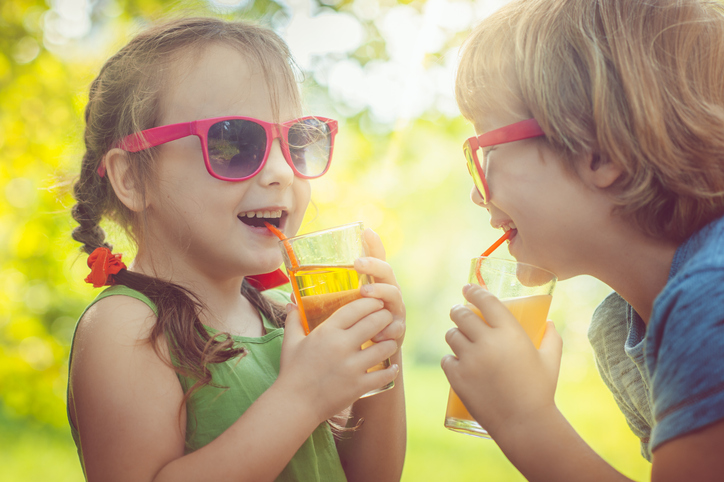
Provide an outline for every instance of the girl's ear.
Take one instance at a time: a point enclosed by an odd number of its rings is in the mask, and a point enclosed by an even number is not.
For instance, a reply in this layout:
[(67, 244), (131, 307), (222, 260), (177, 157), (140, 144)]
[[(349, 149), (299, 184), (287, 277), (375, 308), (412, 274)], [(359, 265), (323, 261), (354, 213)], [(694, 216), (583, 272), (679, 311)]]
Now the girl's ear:
[(582, 170), (581, 174), (585, 181), (600, 189), (605, 189), (613, 185), (618, 178), (622, 175), (623, 171), (619, 165), (604, 157), (597, 153), (589, 153), (582, 165)]
[(130, 163), (131, 161), (127, 152), (121, 149), (114, 148), (107, 152), (102, 162), (105, 164), (106, 174), (119, 200), (129, 209), (135, 212), (139, 212), (147, 207), (143, 201), (142, 190), (136, 186), (130, 171)]

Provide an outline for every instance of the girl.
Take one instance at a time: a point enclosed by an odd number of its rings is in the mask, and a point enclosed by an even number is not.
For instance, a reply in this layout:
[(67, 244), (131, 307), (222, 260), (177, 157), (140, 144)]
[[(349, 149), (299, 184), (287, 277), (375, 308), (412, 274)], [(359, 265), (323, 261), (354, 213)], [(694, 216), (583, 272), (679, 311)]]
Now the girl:
[[(477, 189), (472, 192), (473, 201), (490, 212), (493, 227), (513, 230), (509, 250), (516, 259), (546, 268), (564, 279), (583, 273), (597, 277), (615, 290), (596, 311), (589, 333), (599, 370), (640, 442), (643, 455), (652, 461), (653, 480), (720, 480), (724, 469), (724, 370), (720, 367), (724, 344), (724, 9), (721, 3), (696, 0), (515, 0), (484, 21), (472, 34), (464, 48), (456, 85), (458, 104), (480, 135), (468, 140), (464, 147)], [(556, 409), (554, 395), (561, 354), (561, 339), (551, 325), (538, 352), (500, 301), (482, 289), (466, 285), (464, 296), (481, 310), (490, 327), (464, 307), (453, 307), (451, 317), (458, 326), (445, 335), (454, 353), (441, 361), (450, 383), (470, 411), (524, 475), (533, 480), (619, 480), (625, 478), (591, 450)]]
[[(68, 403), (71, 426), (87, 479), (108, 481), (263, 480), (399, 480), (405, 451), (404, 399), (399, 348), (404, 332), (405, 309), (379, 238), (369, 230), (366, 234), (373, 257), (359, 259), (354, 267), (379, 281), (360, 299), (342, 308), (306, 338), (295, 305), (276, 305), (290, 300), (278, 292), (263, 296), (251, 284), (253, 276), (271, 272), (282, 263), (277, 240), (262, 224), (269, 221), (290, 237), (297, 231), (310, 198), (310, 178), (321, 176), (328, 169), (336, 125), (332, 120), (300, 116), (300, 102), (287, 46), (273, 32), (255, 25), (194, 17), (156, 26), (137, 36), (106, 63), (92, 85), (86, 113), (85, 154), (75, 192), (73, 215), (80, 225), (73, 234), (88, 254), (92, 273), (87, 280), (97, 285), (116, 284), (101, 294), (83, 314), (77, 326), (71, 357)], [(126, 230), (138, 247), (137, 256), (127, 268), (107, 244), (98, 223), (105, 216)], [(362, 428), (335, 441), (328, 421), (354, 402), (354, 415), (341, 423)], [(358, 401), (358, 397), (398, 377), (395, 389)], [(391, 355), (393, 367), (366, 374), (368, 369)], [(359, 346), (371, 337), (378, 343), (362, 351)]]

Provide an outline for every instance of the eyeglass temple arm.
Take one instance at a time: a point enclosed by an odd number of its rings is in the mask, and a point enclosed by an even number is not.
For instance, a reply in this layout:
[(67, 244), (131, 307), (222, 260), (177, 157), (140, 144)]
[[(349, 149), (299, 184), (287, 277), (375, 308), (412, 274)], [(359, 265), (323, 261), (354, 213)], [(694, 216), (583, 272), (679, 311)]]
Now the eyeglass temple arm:
[(517, 123), (494, 130), (483, 134), (477, 137), (480, 146), (484, 147), (526, 139), (546, 135), (535, 118), (531, 118)]
[[(137, 152), (168, 142), (192, 135), (197, 135), (196, 121), (169, 125), (148, 129), (128, 136), (113, 145), (113, 148), (119, 148), (128, 152)], [(100, 163), (96, 171), (101, 178), (105, 176), (105, 163), (103, 158)]]
[(185, 137), (196, 134), (196, 122), (190, 122), (168, 125), (149, 129), (130, 135), (120, 141), (114, 146), (129, 152), (138, 152), (165, 143)]

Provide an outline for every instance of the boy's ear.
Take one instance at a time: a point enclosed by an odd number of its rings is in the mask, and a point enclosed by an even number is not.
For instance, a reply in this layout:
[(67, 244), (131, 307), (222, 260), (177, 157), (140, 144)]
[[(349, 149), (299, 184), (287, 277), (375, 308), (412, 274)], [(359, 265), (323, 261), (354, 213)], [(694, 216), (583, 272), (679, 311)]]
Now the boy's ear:
[(581, 176), (592, 185), (600, 189), (604, 189), (609, 187), (614, 184), (617, 179), (622, 175), (623, 171), (621, 167), (615, 163), (597, 153), (589, 153), (582, 164), (582, 169)]
[(114, 148), (106, 153), (102, 162), (105, 164), (105, 174), (108, 178), (119, 200), (130, 210), (136, 212), (142, 211), (146, 206), (143, 200), (142, 191), (135, 184), (130, 171), (130, 164), (131, 160), (127, 152), (118, 148)]

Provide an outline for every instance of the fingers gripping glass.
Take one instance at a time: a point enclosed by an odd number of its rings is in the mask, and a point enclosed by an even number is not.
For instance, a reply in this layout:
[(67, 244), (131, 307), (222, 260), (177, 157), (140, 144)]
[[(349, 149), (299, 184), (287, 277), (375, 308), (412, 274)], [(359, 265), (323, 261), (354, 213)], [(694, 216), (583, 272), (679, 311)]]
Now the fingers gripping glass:
[(477, 154), (478, 149), (492, 146), (545, 135), (541, 127), (535, 119), (528, 119), (523, 121), (508, 125), (468, 139), (464, 142), (463, 149), (466, 158), (468, 171), (473, 178), (474, 183), (485, 203), (489, 203), (490, 195), (485, 175), (485, 167), (480, 161)]
[[(269, 156), (274, 138), (279, 138), (284, 158), (297, 176), (308, 179), (322, 176), (328, 169), (331, 161), (334, 139), (338, 128), (337, 121), (320, 117), (306, 117), (277, 124), (246, 117), (219, 117), (152, 128), (127, 136), (114, 146), (129, 152), (137, 152), (172, 141), (193, 135), (200, 139), (205, 164), (208, 172), (215, 178), (226, 181), (241, 181), (253, 177), (262, 170)], [(106, 166), (102, 162), (97, 173), (103, 178)]]

